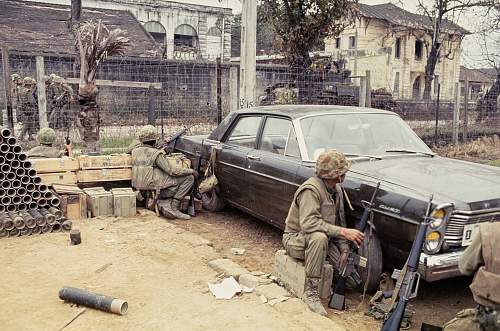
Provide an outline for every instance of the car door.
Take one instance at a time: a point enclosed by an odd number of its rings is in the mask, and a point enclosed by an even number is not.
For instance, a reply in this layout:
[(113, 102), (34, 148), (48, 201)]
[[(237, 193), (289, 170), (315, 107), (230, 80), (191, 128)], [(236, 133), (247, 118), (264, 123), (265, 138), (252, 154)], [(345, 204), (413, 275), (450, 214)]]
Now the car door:
[(294, 193), (298, 186), (295, 182), (296, 173), (300, 163), (300, 154), (298, 145), (294, 130), (290, 119), (282, 117), (266, 116), (258, 143), (258, 149), (247, 156), (248, 163), (247, 179), (249, 183), (249, 189), (255, 198), (254, 203), (253, 210), (259, 217), (276, 226), (283, 228), (285, 219), (287, 215)]
[(224, 199), (230, 202), (246, 209), (250, 208), (253, 197), (249, 193), (246, 189), (248, 185), (248, 179), (246, 175), (246, 170), (248, 166), (248, 162), (247, 155), (257, 147), (257, 136), (260, 128), (262, 117), (261, 115), (245, 115), (237, 118), (234, 124), (223, 138), (221, 143), (217, 148), (217, 167), (216, 171), (220, 184), (221, 192)]

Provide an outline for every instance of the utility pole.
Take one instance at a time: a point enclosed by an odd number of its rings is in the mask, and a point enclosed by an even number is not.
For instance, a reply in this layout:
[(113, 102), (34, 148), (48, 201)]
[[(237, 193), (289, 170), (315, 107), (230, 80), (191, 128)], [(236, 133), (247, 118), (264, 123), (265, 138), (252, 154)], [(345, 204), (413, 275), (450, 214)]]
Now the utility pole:
[(241, 37), (240, 73), (240, 82), (239, 87), (240, 93), (239, 108), (248, 108), (254, 106), (256, 97), (255, 98), (256, 87), (256, 35), (257, 13), (257, 2), (254, 0), (242, 0), (242, 14)]

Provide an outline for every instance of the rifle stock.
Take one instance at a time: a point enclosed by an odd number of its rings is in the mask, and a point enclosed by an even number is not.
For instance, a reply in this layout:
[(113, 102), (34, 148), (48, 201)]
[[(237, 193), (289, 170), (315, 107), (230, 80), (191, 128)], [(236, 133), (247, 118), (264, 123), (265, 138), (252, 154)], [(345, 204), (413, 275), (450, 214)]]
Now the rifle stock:
[[(195, 197), (197, 189), (197, 181), (195, 178), (195, 182), (190, 193), (190, 199), (188, 207), (188, 215), (192, 217), (196, 216), (195, 205)], [(195, 169), (198, 173), (201, 163), (201, 154), (197, 153), (196, 159), (196, 164), (193, 164), (193, 169)]]

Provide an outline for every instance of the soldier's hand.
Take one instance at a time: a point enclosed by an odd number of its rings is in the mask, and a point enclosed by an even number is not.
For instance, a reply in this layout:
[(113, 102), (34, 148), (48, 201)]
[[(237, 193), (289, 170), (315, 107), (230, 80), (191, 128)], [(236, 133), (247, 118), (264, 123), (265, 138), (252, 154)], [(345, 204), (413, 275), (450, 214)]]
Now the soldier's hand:
[(346, 239), (353, 242), (357, 245), (359, 246), (362, 242), (364, 238), (364, 233), (361, 232), (355, 229), (343, 228), (340, 233), (340, 235), (344, 237)]

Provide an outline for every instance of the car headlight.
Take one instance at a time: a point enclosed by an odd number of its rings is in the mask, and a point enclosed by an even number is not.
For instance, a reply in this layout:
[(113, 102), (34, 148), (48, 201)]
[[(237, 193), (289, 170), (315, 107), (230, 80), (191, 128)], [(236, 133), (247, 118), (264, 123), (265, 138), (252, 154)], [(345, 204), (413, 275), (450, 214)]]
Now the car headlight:
[(430, 222), (429, 226), (433, 229), (436, 229), (440, 227), (443, 223), (446, 215), (446, 213), (444, 209), (436, 209), (431, 215), (431, 217), (434, 219)]
[(434, 253), (440, 248), (441, 240), (441, 233), (437, 231), (434, 231), (427, 233), (426, 238), (424, 245), (425, 245), (425, 249), (427, 252)]

